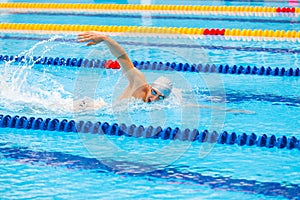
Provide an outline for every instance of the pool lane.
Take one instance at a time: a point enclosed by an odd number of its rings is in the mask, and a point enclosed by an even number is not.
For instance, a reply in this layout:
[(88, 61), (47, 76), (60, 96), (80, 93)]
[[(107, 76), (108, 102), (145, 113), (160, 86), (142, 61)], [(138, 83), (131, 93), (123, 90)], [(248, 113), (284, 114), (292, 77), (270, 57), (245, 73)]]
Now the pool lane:
[[(235, 179), (228, 177), (224, 177), (220, 176), (216, 177), (200, 174), (202, 173), (190, 172), (183, 172), (171, 166), (160, 170), (156, 170), (140, 173), (127, 171), (125, 173), (123, 169), (109, 167), (99, 160), (76, 155), (68, 154), (60, 152), (34, 151), (27, 147), (8, 147), (8, 143), (2, 142), (0, 145), (0, 154), (7, 159), (23, 163), (34, 165), (40, 167), (46, 166), (63, 167), (70, 169), (85, 170), (93, 170), (93, 174), (96, 170), (99, 173), (105, 173), (109, 172), (121, 175), (129, 176), (150, 177), (158, 178), (166, 180), (172, 179), (173, 180), (180, 183), (189, 182), (203, 186), (208, 186), (212, 189), (236, 192), (242, 192), (250, 194), (257, 194), (275, 197), (281, 196), (289, 199), (293, 199), (300, 196), (300, 186), (296, 184), (288, 184), (282, 185), (276, 182), (260, 182), (255, 180), (239, 179)], [(133, 170), (138, 167), (143, 168), (151, 169), (153, 166), (146, 166), (135, 163), (116, 161), (112, 161), (115, 165), (113, 166), (133, 166)]]
[[(277, 48), (257, 47), (240, 47), (236, 46), (208, 45), (200, 45), (194, 44), (196, 45), (186, 44), (180, 44), (160, 43), (130, 42), (119, 41), (118, 43), (122, 44), (123, 45), (130, 45), (135, 46), (139, 45), (143, 46), (160, 47), (182, 48), (195, 48), (213, 50), (220, 50), (225, 51), (232, 50), (248, 52), (265, 52), (279, 54), (300, 54), (300, 49)], [(48, 40), (51, 38), (45, 37), (29, 37), (17, 36), (1, 35), (0, 39), (5, 40), (28, 40), (39, 41)], [(62, 42), (71, 42), (73, 43), (78, 41), (75, 39), (67, 39), (57, 38), (53, 41)]]
[(215, 21), (219, 21), (224, 22), (222, 21), (233, 22), (239, 22), (243, 23), (247, 22), (254, 23), (274, 23), (291, 25), (292, 24), (298, 24), (300, 23), (297, 18), (295, 20), (291, 15), (291, 19), (277, 19), (279, 18), (264, 19), (246, 18), (242, 17), (236, 18), (238, 17), (209, 17), (197, 16), (175, 15), (158, 15), (152, 14), (148, 16), (145, 16), (141, 14), (111, 14), (105, 13), (107, 14), (99, 13), (101, 14), (95, 13), (77, 13), (55, 12), (57, 13), (49, 12), (37, 12), (39, 11), (32, 12), (28, 11), (24, 12), (20, 11), (12, 12), (6, 12), (1, 11), (2, 14), (13, 15), (38, 15), (47, 17), (48, 16), (58, 16), (71, 17), (69, 16), (77, 17), (75, 16), (84, 17), (89, 17), (96, 18), (94, 17), (103, 18), (123, 18), (129, 19), (127, 18), (138, 19), (143, 19), (147, 18), (165, 20), (192, 20)]

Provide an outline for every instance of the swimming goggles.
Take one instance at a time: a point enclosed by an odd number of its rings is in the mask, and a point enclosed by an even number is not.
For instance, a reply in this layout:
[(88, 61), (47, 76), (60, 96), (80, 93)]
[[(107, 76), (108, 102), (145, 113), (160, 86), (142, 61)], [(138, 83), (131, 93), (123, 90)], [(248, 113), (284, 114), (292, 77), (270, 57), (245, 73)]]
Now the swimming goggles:
[(151, 90), (151, 94), (155, 96), (158, 95), (158, 99), (161, 100), (162, 100), (166, 97), (162, 95), (159, 95), (157, 91), (152, 88)]

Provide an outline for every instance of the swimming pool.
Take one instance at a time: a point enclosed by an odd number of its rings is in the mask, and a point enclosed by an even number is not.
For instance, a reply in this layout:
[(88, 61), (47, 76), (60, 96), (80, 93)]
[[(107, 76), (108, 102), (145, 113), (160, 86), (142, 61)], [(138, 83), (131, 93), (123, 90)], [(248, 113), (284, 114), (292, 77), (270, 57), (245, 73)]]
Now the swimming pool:
[[(279, 8), (298, 6), (297, 1), (242, 2), (238, 1), (173, 1), (169, 4), (201, 5), (233, 7), (226, 11), (213, 12), (214, 7), (208, 7), (209, 12), (189, 13), (174, 9), (157, 11), (156, 7), (147, 7), (147, 12), (141, 11), (142, 7), (117, 9), (110, 7), (99, 12), (81, 9), (38, 9), (34, 10), (17, 8), (1, 9), (1, 30), (0, 34), (1, 52), (1, 97), (0, 144), (1, 168), (0, 185), (1, 199), (29, 198), (34, 199), (70, 199), (153, 199), (299, 199), (299, 141), (291, 142), (293, 137), (300, 139), (298, 128), (300, 124), (299, 111), (299, 37), (287, 31), (292, 30), (299, 31), (298, 14), (288, 12), (262, 13), (249, 10), (248, 6), (281, 7)], [(150, 83), (163, 74), (171, 79), (175, 89), (171, 97), (160, 103), (146, 104), (133, 99), (127, 103), (115, 101), (127, 83), (121, 71), (102, 67), (106, 60), (115, 60), (104, 45), (89, 48), (76, 41), (76, 34), (85, 28), (71, 29), (73, 24), (102, 26), (103, 32), (107, 32), (125, 48), (136, 67), (140, 68)], [(72, 110), (74, 101), (83, 98), (87, 101), (106, 102), (104, 107)], [(166, 4), (166, 1), (115, 1), (120, 4)], [(274, 30), (269, 37), (253, 32), (243, 32), (243, 29), (258, 30)], [(184, 28), (197, 28), (198, 34), (186, 34)], [(224, 34), (210, 34), (211, 29), (225, 29)], [(284, 31), (280, 37), (272, 37), (276, 30)], [(68, 3), (83, 3), (83, 1), (68, 1)], [(84, 3), (100, 3), (94, 1)], [(147, 27), (152, 27), (150, 33)]]

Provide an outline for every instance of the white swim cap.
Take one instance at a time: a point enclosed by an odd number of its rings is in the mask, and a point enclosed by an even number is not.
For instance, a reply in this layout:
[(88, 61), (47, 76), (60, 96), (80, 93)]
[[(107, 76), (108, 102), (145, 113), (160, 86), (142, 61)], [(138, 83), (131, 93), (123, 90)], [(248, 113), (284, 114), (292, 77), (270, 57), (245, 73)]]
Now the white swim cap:
[(154, 81), (151, 85), (153, 88), (157, 90), (161, 93), (166, 97), (168, 97), (170, 94), (172, 89), (172, 85), (171, 81), (167, 78), (163, 76), (160, 77)]

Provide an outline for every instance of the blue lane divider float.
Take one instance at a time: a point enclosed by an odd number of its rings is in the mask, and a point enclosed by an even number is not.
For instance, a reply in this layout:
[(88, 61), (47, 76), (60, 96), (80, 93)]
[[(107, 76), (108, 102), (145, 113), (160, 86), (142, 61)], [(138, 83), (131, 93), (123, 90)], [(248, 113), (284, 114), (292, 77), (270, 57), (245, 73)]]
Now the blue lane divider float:
[(287, 149), (296, 149), (300, 150), (300, 142), (296, 137), (292, 136), (291, 137), (283, 136), (276, 138), (275, 135), (268, 136), (265, 134), (258, 136), (253, 133), (249, 134), (243, 133), (239, 135), (234, 132), (230, 133), (226, 132), (218, 133), (215, 131), (210, 132), (206, 130), (200, 131), (196, 129), (192, 130), (189, 129), (181, 130), (178, 127), (174, 128), (168, 127), (164, 129), (160, 126), (156, 127), (151, 126), (147, 127), (142, 126), (119, 124), (115, 123), (110, 125), (108, 122), (98, 122), (94, 123), (90, 121), (82, 121), (76, 122), (73, 120), (69, 121), (65, 119), (62, 120), (46, 118), (48, 119), (20, 116), (0, 115), (0, 128), (12, 128), (23, 129), (42, 130), (64, 132), (76, 132), (98, 134), (102, 134), (120, 136), (150, 138), (168, 140), (176, 140), (193, 142), (197, 141), (201, 143), (205, 142), (231, 145), (236, 144), (239, 146), (254, 146), (271, 148), (276, 147), (280, 149), (286, 148)]
[[(227, 64), (222, 65), (208, 64), (204, 65), (200, 64), (178, 63), (172, 62), (164, 62), (137, 61), (133, 61), (134, 66), (139, 69), (146, 70), (171, 70), (189, 72), (193, 72), (200, 73), (198, 72), (209, 73), (236, 74), (260, 75), (271, 76), (292, 76), (296, 77), (300, 76), (300, 68), (279, 68), (277, 67), (273, 69), (271, 67), (241, 66), (234, 65), (230, 66)], [(92, 68), (104, 68), (105, 66), (106, 60), (91, 60), (83, 58), (77, 59), (78, 58), (41, 57), (34, 56), (30, 59), (23, 56), (18, 56), (0, 55), (0, 62), (5, 62), (12, 61), (10, 62), (20, 63), (31, 62), (37, 64), (59, 66), (85, 67)]]

